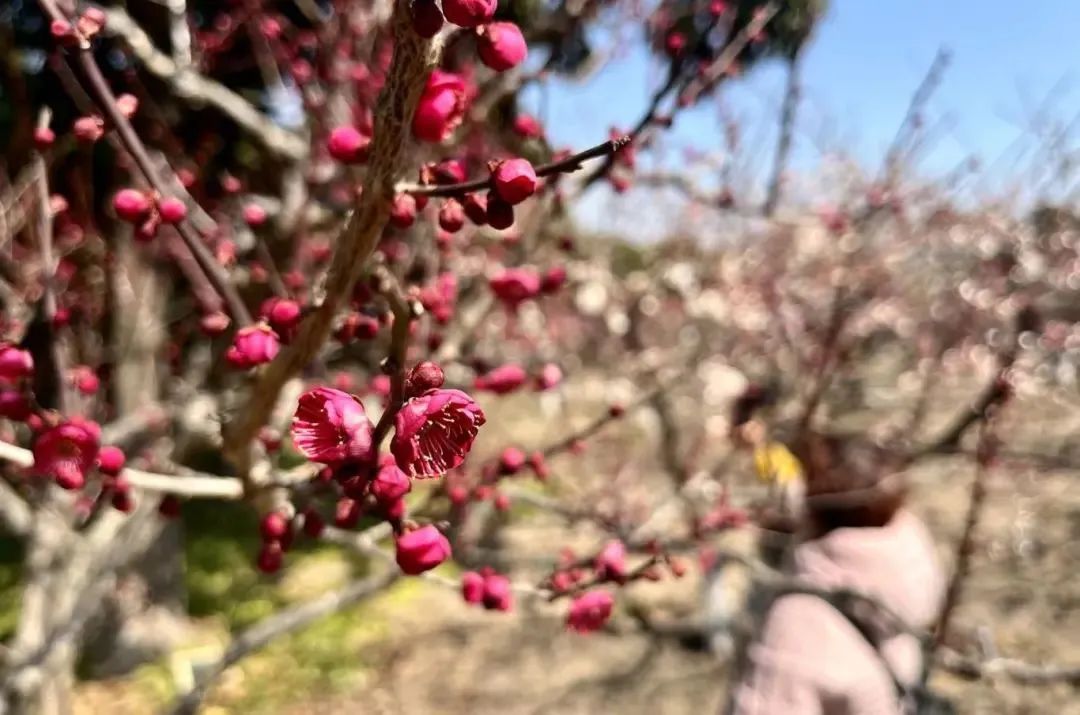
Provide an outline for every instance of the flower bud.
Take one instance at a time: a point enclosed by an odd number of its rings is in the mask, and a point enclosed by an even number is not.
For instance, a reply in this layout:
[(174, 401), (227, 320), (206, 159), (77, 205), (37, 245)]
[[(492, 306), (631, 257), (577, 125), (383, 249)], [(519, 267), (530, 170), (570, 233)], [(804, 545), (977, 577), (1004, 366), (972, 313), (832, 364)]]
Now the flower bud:
[(56, 40), (66, 44), (74, 40), (73, 29), (70, 23), (63, 19), (58, 19), (51, 20), (50, 27), (50, 34)]
[(19, 390), (11, 389), (0, 390), (0, 417), (15, 421), (25, 421), (31, 416), (32, 411), (28, 396)]
[(476, 193), (468, 193), (464, 198), (463, 203), (463, 207), (465, 214), (471, 222), (478, 226), (482, 226), (488, 224), (487, 209), (487, 195)]
[(265, 541), (279, 541), (284, 538), (289, 529), (289, 523), (285, 516), (280, 512), (274, 511), (266, 514), (262, 519), (260, 523), (260, 528), (261, 538)]
[(408, 476), (395, 464), (382, 467), (371, 482), (370, 487), (370, 492), (381, 504), (390, 505), (404, 497), (411, 489), (411, 483)]
[(334, 128), (330, 133), (327, 142), (328, 151), (331, 157), (340, 162), (348, 164), (361, 163), (367, 159), (371, 143), (371, 139), (352, 126), (345, 125)]
[(506, 576), (498, 574), (488, 574), (483, 580), (483, 587), (482, 600), (484, 607), (490, 610), (496, 610), (506, 612), (511, 610), (513, 602), (513, 595), (510, 582)]
[(466, 174), (464, 165), (459, 159), (446, 159), (433, 166), (431, 171), (434, 182), (441, 185), (462, 183), (466, 180)]
[(139, 103), (137, 98), (131, 94), (126, 93), (116, 97), (116, 106), (118, 110), (125, 118), (129, 119), (134, 116), (137, 111)]
[(502, 451), (499, 462), (500, 472), (505, 475), (517, 474), (525, 465), (526, 461), (526, 457), (523, 451), (515, 447), (507, 447)]
[(113, 199), (113, 208), (118, 218), (131, 223), (137, 223), (143, 220), (149, 212), (151, 207), (150, 201), (144, 193), (132, 188), (126, 188), (117, 192)]
[(97, 34), (105, 27), (106, 21), (106, 14), (99, 8), (90, 6), (78, 17), (77, 24), (79, 32), (89, 39), (93, 38)]
[(267, 212), (263, 207), (256, 203), (247, 203), (242, 210), (242, 218), (247, 225), (252, 228), (257, 228), (265, 224), (267, 217)]
[(118, 476), (123, 469), (126, 461), (126, 457), (121, 449), (112, 445), (107, 445), (100, 448), (97, 456), (99, 469), (103, 474), (111, 476)]
[(498, 0), (443, 0), (442, 5), (443, 13), (448, 21), (463, 28), (473, 28), (491, 20), (497, 8)]
[(441, 208), (438, 215), (438, 221), (441, 228), (450, 233), (455, 233), (463, 227), (465, 220), (465, 213), (461, 204), (455, 198), (448, 198)]
[(441, 29), (444, 23), (443, 14), (434, 0), (413, 0), (411, 8), (411, 17), (413, 29), (423, 38), (429, 39), (435, 36)]
[(406, 392), (408, 396), (420, 395), (430, 390), (442, 387), (445, 382), (445, 374), (439, 365), (430, 361), (424, 361), (413, 367), (406, 378)]
[(342, 498), (337, 503), (335, 509), (335, 517), (334, 522), (337, 527), (342, 528), (351, 528), (356, 526), (362, 514), (359, 502), (349, 498)]
[(512, 205), (504, 201), (497, 196), (493, 196), (489, 194), (487, 198), (487, 206), (486, 215), (488, 225), (497, 230), (504, 230), (510, 228), (514, 222), (514, 210)]
[(35, 146), (38, 151), (43, 151), (52, 146), (55, 141), (55, 132), (47, 126), (40, 126), (35, 128), (34, 135), (33, 135)]
[(566, 622), (568, 628), (579, 633), (587, 633), (596, 631), (603, 627), (611, 615), (614, 601), (612, 596), (605, 591), (590, 591), (579, 596), (571, 603)]
[(558, 365), (551, 363), (547, 363), (542, 368), (540, 372), (536, 377), (536, 389), (539, 391), (544, 391), (552, 389), (557, 386), (562, 382), (563, 376), (562, 372)]
[(398, 565), (406, 575), (417, 575), (432, 569), (447, 560), (451, 554), (451, 547), (445, 536), (432, 525), (428, 525), (397, 537), (395, 558)]
[(461, 582), (463, 599), (469, 604), (478, 604), (482, 602), (484, 598), (485, 580), (481, 574), (472, 571), (468, 571), (462, 574)]
[(183, 201), (174, 197), (168, 197), (158, 201), (157, 206), (159, 215), (164, 223), (172, 225), (178, 224), (186, 218), (187, 212), (187, 207)]
[(542, 126), (536, 118), (528, 114), (518, 114), (513, 121), (512, 128), (514, 132), (524, 139), (531, 139), (543, 137), (544, 133)]
[(404, 229), (412, 226), (415, 221), (417, 210), (416, 198), (409, 194), (397, 194), (394, 198), (391, 208), (390, 219), (390, 223), (395, 227)]
[(438, 143), (447, 138), (461, 122), (464, 117), (467, 101), (465, 80), (459, 75), (438, 70), (434, 70), (429, 77), (413, 118), (412, 131), (415, 137), (422, 141)]
[(473, 385), (479, 390), (486, 390), (498, 394), (506, 394), (515, 390), (521, 386), (527, 378), (527, 374), (521, 366), (514, 364), (508, 364), (496, 368), (476, 378)]
[(517, 25), (511, 22), (494, 22), (480, 28), (478, 32), (477, 49), (482, 62), (491, 69), (500, 72), (508, 70), (522, 63), (527, 58), (527, 45), (523, 36)]
[(205, 335), (214, 336), (222, 334), (228, 327), (230, 323), (229, 317), (221, 311), (205, 314), (200, 320), (200, 328)]
[(234, 337), (234, 342), (226, 352), (225, 357), (230, 364), (239, 369), (247, 369), (273, 360), (276, 356), (280, 349), (280, 342), (276, 333), (268, 326), (264, 324), (257, 324), (239, 330)]
[(34, 373), (34, 363), (33, 358), (29, 351), (10, 345), (0, 344), (0, 381), (12, 382), (31, 377)]
[(677, 57), (681, 55), (686, 45), (686, 37), (683, 33), (673, 31), (669, 33), (665, 39), (665, 49), (670, 57)]
[(269, 308), (266, 317), (275, 331), (283, 335), (289, 334), (299, 323), (302, 316), (301, 308), (296, 301), (289, 299), (276, 299)]
[(283, 562), (283, 550), (281, 544), (276, 541), (264, 542), (259, 554), (256, 563), (258, 570), (265, 574), (273, 574), (280, 570)]
[(607, 543), (595, 560), (594, 566), (598, 579), (613, 581), (617, 583), (623, 583), (627, 577), (626, 560), (626, 549), (622, 542), (617, 540), (613, 540)]
[(104, 123), (101, 117), (94, 115), (80, 117), (73, 122), (72, 130), (77, 140), (81, 142), (91, 144), (99, 140), (105, 134)]
[(561, 266), (553, 266), (546, 271), (542, 278), (540, 291), (545, 294), (550, 294), (554, 293), (565, 284), (567, 277), (567, 273), (565, 267)]
[(521, 158), (502, 160), (495, 168), (493, 174), (494, 184), (496, 193), (502, 200), (511, 205), (515, 205), (529, 198), (536, 191), (538, 183), (537, 177), (530, 162)]
[(314, 508), (308, 507), (302, 513), (303, 517), (302, 524), (303, 533), (312, 538), (319, 538), (322, 534), (325, 528), (325, 522), (321, 515)]

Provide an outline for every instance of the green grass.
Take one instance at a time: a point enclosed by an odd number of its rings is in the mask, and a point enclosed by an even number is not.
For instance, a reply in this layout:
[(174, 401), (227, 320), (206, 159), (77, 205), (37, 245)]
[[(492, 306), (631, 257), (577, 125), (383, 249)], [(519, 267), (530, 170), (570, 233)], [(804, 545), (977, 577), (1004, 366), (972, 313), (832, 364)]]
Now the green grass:
[(6, 538), (0, 538), (0, 641), (6, 641), (14, 634), (18, 620), (21, 597), (20, 583), (24, 550), (23, 545), (15, 539)]

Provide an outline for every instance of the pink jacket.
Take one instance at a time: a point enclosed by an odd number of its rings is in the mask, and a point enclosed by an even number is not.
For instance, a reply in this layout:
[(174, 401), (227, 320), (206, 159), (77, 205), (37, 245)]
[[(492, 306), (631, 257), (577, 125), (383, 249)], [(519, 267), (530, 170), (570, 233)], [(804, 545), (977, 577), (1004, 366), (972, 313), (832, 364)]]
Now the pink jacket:
[[(900, 712), (895, 686), (880, 659), (883, 655), (899, 679), (914, 683), (921, 670), (921, 655), (916, 637), (899, 633), (883, 640), (877, 655), (869, 643), (842, 614), (817, 596), (792, 594), (779, 598), (770, 609), (758, 642), (750, 648), (751, 665), (744, 680), (736, 686), (734, 712), (740, 715), (886, 715)], [(909, 512), (900, 511), (885, 528), (840, 528), (818, 539), (798, 545), (794, 553), (794, 576), (822, 588), (848, 588), (860, 591), (892, 609), (911, 626), (928, 628), (937, 614), (944, 591), (944, 575), (937, 560), (933, 541), (922, 522)]]

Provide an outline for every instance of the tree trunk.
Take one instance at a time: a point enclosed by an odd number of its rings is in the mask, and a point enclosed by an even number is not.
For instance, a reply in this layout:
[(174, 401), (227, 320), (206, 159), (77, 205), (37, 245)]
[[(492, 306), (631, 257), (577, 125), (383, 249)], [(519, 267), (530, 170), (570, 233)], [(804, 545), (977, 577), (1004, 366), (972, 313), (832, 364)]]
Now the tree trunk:
[[(183, 577), (183, 541), (179, 521), (161, 519), (153, 515), (142, 542), (133, 546), (131, 559), (121, 565), (117, 575), (117, 587), (104, 598), (100, 614), (92, 625), (85, 651), (85, 660), (91, 676), (102, 677), (125, 673), (146, 662), (164, 655), (183, 636), (186, 623), (186, 596)], [(166, 301), (163, 278), (131, 244), (129, 236), (122, 236), (115, 244), (116, 266), (111, 293), (113, 304), (112, 328), (115, 357), (113, 398), (119, 418), (134, 414), (161, 397), (161, 358), (166, 335), (165, 325)]]

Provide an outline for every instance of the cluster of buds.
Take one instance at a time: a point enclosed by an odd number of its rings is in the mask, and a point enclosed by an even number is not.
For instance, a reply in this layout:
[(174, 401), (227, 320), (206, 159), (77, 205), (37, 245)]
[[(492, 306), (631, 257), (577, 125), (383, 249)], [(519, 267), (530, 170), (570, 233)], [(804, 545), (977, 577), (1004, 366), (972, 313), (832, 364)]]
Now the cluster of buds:
[(114, 195), (112, 205), (117, 218), (134, 226), (136, 239), (145, 242), (154, 239), (161, 224), (176, 225), (185, 220), (188, 210), (183, 200), (175, 197), (161, 197), (152, 192), (147, 192), (132, 188), (123, 188)]
[(466, 603), (482, 605), (486, 609), (507, 612), (512, 610), (514, 600), (510, 581), (506, 576), (499, 574), (487, 567), (477, 572), (469, 571), (462, 574), (461, 583), (462, 595)]
[(506, 71), (522, 63), (527, 58), (527, 46), (521, 31), (513, 22), (492, 22), (498, 4), (496, 0), (443, 0), (441, 10), (434, 0), (414, 0), (411, 10), (413, 27), (420, 36), (427, 38), (434, 37), (442, 28), (445, 20), (462, 28), (475, 30), (478, 56), (485, 65), (498, 72)]
[(280, 511), (271, 511), (263, 516), (260, 522), (260, 533), (262, 544), (256, 563), (259, 570), (268, 574), (277, 572), (282, 566), (284, 552), (290, 549), (294, 538), (294, 534), (292, 520)]

